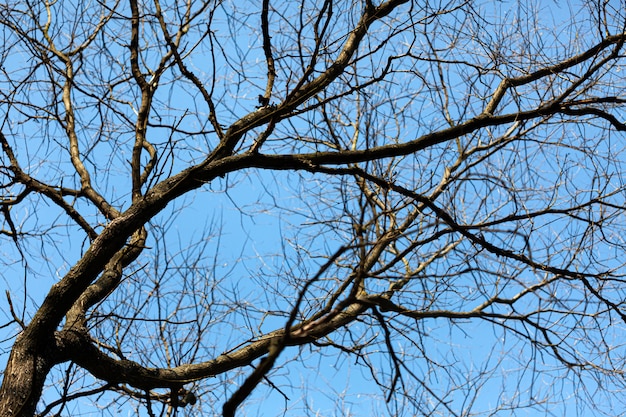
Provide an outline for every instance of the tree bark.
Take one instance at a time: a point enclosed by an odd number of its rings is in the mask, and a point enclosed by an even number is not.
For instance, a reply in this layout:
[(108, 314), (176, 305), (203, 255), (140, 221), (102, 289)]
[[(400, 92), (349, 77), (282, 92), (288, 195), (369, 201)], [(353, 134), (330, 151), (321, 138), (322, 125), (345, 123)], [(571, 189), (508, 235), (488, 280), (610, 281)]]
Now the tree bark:
[(0, 416), (5, 417), (33, 416), (40, 398), (46, 377), (54, 363), (55, 342), (51, 341), (35, 342), (29, 338), (26, 331), (19, 335), (12, 349), (6, 368), (0, 390), (4, 395), (0, 396)]

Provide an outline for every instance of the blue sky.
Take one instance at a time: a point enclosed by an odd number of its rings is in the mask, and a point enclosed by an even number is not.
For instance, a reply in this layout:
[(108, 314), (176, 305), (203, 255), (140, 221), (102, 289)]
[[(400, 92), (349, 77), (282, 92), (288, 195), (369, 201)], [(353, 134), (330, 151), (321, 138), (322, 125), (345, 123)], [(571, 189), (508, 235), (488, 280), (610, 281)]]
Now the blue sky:
[[(357, 210), (359, 203), (328, 176), (251, 170), (216, 180), (173, 203), (153, 221), (148, 246), (154, 248), (134, 265), (117, 294), (99, 308), (104, 312), (127, 312), (141, 305), (140, 312), (168, 315), (184, 323), (168, 329), (168, 344), (181, 347), (167, 358), (164, 350), (142, 359), (155, 365), (210, 358), (266, 331), (282, 326), (293, 301), (294, 279), (312, 276), (328, 254), (337, 249), (348, 235), (350, 220), (334, 211), (340, 201), (348, 212)], [(595, 392), (599, 382), (581, 378), (496, 325), (478, 321), (431, 319), (413, 323), (389, 317), (389, 323), (408, 336), (394, 339), (394, 349), (406, 363), (407, 390), (415, 392), (415, 402), (385, 402), (368, 369), (376, 369), (384, 385), (393, 380), (380, 328), (370, 326), (372, 318), (331, 336), (350, 345), (351, 337), (364, 344), (369, 360), (340, 354), (336, 348), (288, 348), (279, 359), (279, 367), (269, 376), (276, 389), (265, 385), (256, 390), (241, 409), (241, 416), (308, 415), (333, 416), (389, 415), (432, 406), (445, 416), (464, 409), (481, 416), (506, 403), (522, 407), (515, 411), (503, 408), (495, 416), (569, 415), (597, 415), (587, 400), (592, 397), (608, 414), (623, 415), (626, 411), (620, 396), (610, 394), (621, 387), (604, 386), (604, 392)], [(19, 255), (8, 240), (1, 246), (6, 261), (0, 284), (10, 290), (17, 311), (24, 309), (26, 322), (47, 291), (85, 250), (87, 242), (74, 226), (64, 226), (58, 209), (42, 200), (33, 199), (29, 207), (14, 212), (24, 230), (45, 229), (43, 236), (32, 236), (24, 247), (33, 253), (25, 280)], [(214, 56), (216, 102), (221, 120), (225, 125), (253, 110), (265, 85), (265, 70), (256, 5), (250, 1), (230, 16), (219, 15), (213, 28), (222, 42), (221, 55), (246, 64), (234, 69), (220, 54)], [(213, 144), (214, 136), (197, 132), (208, 129), (206, 109), (195, 90), (181, 88), (166, 78), (161, 84), (163, 112), (156, 112), (154, 121), (178, 122), (194, 135), (168, 135), (168, 130), (152, 126), (151, 136), (166, 156), (173, 143), (179, 159), (163, 159), (162, 170), (178, 171), (188, 162), (198, 161)], [(535, 31), (536, 40), (545, 34), (544, 58), (560, 52), (559, 43), (578, 37), (564, 22), (581, 7), (574, 3), (486, 2), (475, 5), (489, 18), (495, 16), (519, 25), (492, 34), (491, 42), (512, 39), (518, 29), (533, 25), (514, 18), (537, 12), (544, 31)], [(43, 129), (40, 122), (21, 123), (16, 109), (7, 109), (6, 133), (14, 134), (20, 157), (36, 175), (53, 180), (77, 181), (64, 173), (70, 166), (62, 145), (48, 139), (63, 137), (58, 128)], [(95, 131), (84, 130), (82, 140), (96, 149), (87, 160), (95, 182), (122, 209), (130, 205), (128, 171), (131, 131), (99, 137)], [(589, 125), (584, 132), (571, 130), (573, 144), (577, 134), (597, 144), (596, 159), (573, 152), (556, 152), (566, 180), (592, 196), (595, 184), (589, 166), (616, 158), (605, 171), (615, 176), (607, 184), (621, 188), (623, 147), (619, 137), (599, 137), (606, 132)], [(422, 134), (445, 123), (429, 106), (441, 99), (436, 90), (407, 116), (401, 129), (393, 128), (395, 110), (415, 100), (422, 87), (400, 78), (388, 87), (397, 99), (391, 102), (373, 92), (368, 99), (381, 102), (379, 123), (402, 140)], [(496, 155), (491, 166), (502, 169), (530, 150), (529, 171), (509, 170), (510, 180), (516, 184), (555, 181), (550, 166), (556, 155), (521, 147)], [(447, 144), (400, 166), (400, 175), (425, 188), (437, 182), (445, 166), (455, 161), (454, 144)], [(230, 373), (196, 387), (201, 404), (219, 404), (251, 370), (239, 374)], [(452, 118), (476, 111), (484, 101), (463, 102), (462, 73), (453, 71), (443, 74), (450, 88)], [(279, 126), (275, 136), (285, 139), (285, 145), (269, 143), (275, 150), (305, 149), (314, 145), (288, 136), (289, 130), (311, 135), (305, 116), (290, 126)], [(542, 224), (536, 226), (552, 232), (541, 236), (564, 245), (584, 231), (557, 222)], [(212, 73), (207, 47), (196, 48), (189, 67), (210, 81)], [(474, 206), (471, 198), (491, 188), (478, 183), (458, 191), (467, 202), (468, 216), (479, 215), (490, 208)], [(541, 275), (533, 271), (512, 271), (494, 261), (487, 279), (499, 285), (495, 271), (529, 282)], [(196, 350), (184, 336), (197, 329), (195, 306), (203, 315), (203, 331), (209, 333)], [(6, 363), (15, 325), (0, 329), (0, 364)], [(25, 77), (25, 53), (4, 60), (14, 78)], [(122, 115), (133, 116), (133, 90), (118, 91), (131, 105), (120, 105), (120, 117), (108, 116), (119, 126), (124, 126)], [(437, 265), (435, 273), (453, 271), (468, 262), (460, 252)], [(101, 415), (87, 400), (77, 400), (68, 411), (71, 415)], [(482, 291), (468, 273), (455, 282), (461, 291)], [(131, 328), (138, 336), (158, 334), (159, 326), (143, 322)], [(120, 402), (110, 407), (109, 413), (135, 415), (135, 404)], [(621, 256), (617, 236), (613, 255), (601, 246), (605, 268)], [(344, 135), (353, 133), (354, 108), (345, 108)], [(486, 75), (475, 91), (492, 91), (498, 77)], [(624, 324), (617, 321), (605, 324), (614, 328), (612, 343), (619, 346)], [(385, 48), (358, 69), (367, 73), (386, 52)], [(48, 100), (44, 86), (32, 85), (34, 100)], [(490, 196), (503, 212), (509, 209), (505, 195)], [(104, 326), (100, 337), (114, 337), (115, 322)], [(86, 62), (85, 72), (108, 68), (97, 61)], [(280, 73), (276, 91), (285, 93), (287, 73)], [(55, 385), (67, 368), (62, 364), (49, 378)], [(91, 378), (75, 374), (78, 385), (92, 386)], [(111, 42), (110, 53), (123, 49), (123, 31), (117, 45)], [(57, 386), (44, 393), (44, 401), (55, 399)], [(289, 19), (275, 15), (287, 34)], [(523, 408), (528, 402), (546, 401), (536, 409)], [(289, 38), (275, 35), (276, 41), (289, 48)], [(9, 319), (6, 301), (0, 310), (4, 322)], [(152, 340), (148, 337), (137, 345), (149, 349)], [(532, 138), (552, 134), (547, 126)], [(161, 304), (149, 295), (162, 290)], [(318, 291), (333, 282), (330, 273)], [(82, 122), (88, 124), (91, 113), (85, 110)], [(89, 97), (81, 97), (86, 108), (93, 103)], [(98, 164), (108, 162), (112, 168), (103, 171)], [(218, 410), (204, 409), (204, 415), (218, 414)], [(524, 242), (513, 240), (505, 243), (517, 247)], [(491, 133), (502, 135), (509, 126)], [(201, 33), (201, 23), (190, 32)], [(314, 292), (308, 302), (315, 306)], [(351, 20), (346, 14), (338, 22)], [(512, 291), (520, 287), (506, 283)], [(538, 98), (525, 96), (529, 103)]]

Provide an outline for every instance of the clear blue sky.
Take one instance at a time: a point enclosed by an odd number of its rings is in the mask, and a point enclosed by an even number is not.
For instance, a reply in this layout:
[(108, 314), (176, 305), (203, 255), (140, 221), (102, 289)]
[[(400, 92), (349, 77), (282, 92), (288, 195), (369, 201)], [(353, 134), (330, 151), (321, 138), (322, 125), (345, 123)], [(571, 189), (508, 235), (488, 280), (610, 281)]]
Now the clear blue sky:
[[(280, 294), (288, 288), (285, 282), (276, 282), (273, 288), (259, 286), (264, 277), (297, 271), (312, 274), (323, 260), (304, 261), (283, 256), (296, 254), (294, 247), (314, 252), (335, 250), (341, 242), (328, 231), (316, 236), (313, 220), (334, 204), (338, 191), (324, 177), (279, 172), (247, 171), (219, 179), (171, 205), (158, 219), (174, 216), (163, 232), (169, 237), (168, 261), (187, 267), (183, 260), (197, 255), (200, 267), (198, 274), (212, 274), (222, 279), (215, 303), (239, 303), (246, 308), (262, 306), (275, 313), (266, 316), (260, 328), (268, 331), (285, 323), (279, 314), (289, 308), (288, 301), (270, 297), (271, 291)], [(453, 415), (452, 411), (471, 409), (471, 414), (489, 415), (488, 411), (507, 402), (523, 407), (517, 410), (500, 410), (496, 416), (575, 415), (597, 415), (595, 410), (585, 407), (592, 396), (609, 414), (624, 415), (626, 410), (621, 397), (596, 393), (596, 383), (590, 379), (580, 380), (569, 370), (556, 367), (555, 359), (534, 352), (527, 344), (484, 322), (434, 319), (416, 323), (415, 346), (408, 346), (406, 339), (398, 338), (394, 348), (399, 355), (412, 349), (412, 356), (407, 356), (405, 372), (413, 372), (416, 401), (437, 403), (437, 398), (414, 381), (420, 380), (448, 406), (438, 405), (441, 415)], [(381, 393), (360, 359), (339, 355), (334, 348), (326, 348), (321, 353), (304, 348), (288, 348), (279, 358), (279, 365), (287, 364), (270, 375), (270, 379), (281, 391), (264, 386), (255, 391), (241, 409), (241, 416), (341, 416), (394, 415), (394, 407), (410, 409), (415, 404), (380, 401)], [(41, 301), (49, 287), (66, 271), (85, 248), (85, 242), (73, 228), (50, 227), (40, 239), (55, 250), (36, 248), (37, 240), (33, 238), (28, 249), (41, 252), (41, 259), (29, 261), (28, 276), (24, 279), (18, 254), (8, 240), (2, 247), (3, 256), (16, 262), (0, 273), (0, 290), (9, 289), (16, 307), (21, 310), (26, 293), (26, 321)], [(226, 53), (246, 60), (250, 65), (246, 74), (229, 71), (228, 66), (217, 57), (218, 72), (222, 75), (217, 84), (222, 120), (227, 124), (255, 108), (257, 95), (264, 89), (265, 68), (258, 31), (233, 31), (226, 20), (214, 30), (237, 35), (225, 42)], [(516, 14), (524, 15), (536, 7), (542, 24), (563, 34), (563, 40), (572, 36), (564, 23), (581, 8), (575, 2), (522, 2), (519, 7), (510, 2), (483, 2), (475, 4), (490, 18), (492, 14), (513, 21)], [(109, 151), (97, 156), (115, 163), (116, 171), (94, 173), (94, 179), (102, 183), (108, 195), (129, 195), (116, 191), (129, 188), (128, 172), (124, 170), (129, 155), (112, 144), (98, 143), (100, 149)], [(63, 161), (55, 152), (33, 144), (56, 132), (37, 131), (33, 124), (25, 128), (11, 126), (31, 139), (20, 152), (27, 149), (43, 161), (32, 169), (46, 176), (67, 168), (67, 160), (47, 166), (46, 161)], [(219, 327), (206, 349), (221, 352), (241, 341), (248, 318), (243, 315), (227, 326)], [(36, 205), (36, 212), (15, 212), (26, 227), (55, 224), (58, 212), (42, 201)], [(110, 302), (141, 299), (141, 294), (155, 289), (148, 282), (135, 286), (130, 275), (125, 292)], [(167, 95), (173, 108), (194, 111), (196, 106), (191, 97), (173, 88)], [(0, 328), (0, 368), (6, 362), (15, 326)], [(68, 415), (101, 415), (100, 411), (78, 399), (68, 411)], [(369, 350), (370, 367), (389, 368), (388, 356), (373, 348)], [(370, 335), (381, 346), (379, 330), (366, 330), (368, 323), (353, 324), (354, 332)], [(201, 72), (209, 59), (200, 48), (193, 59), (193, 70)], [(112, 414), (135, 415), (131, 404), (121, 403), (109, 410)], [(184, 149), (192, 160), (207, 143), (197, 140)], [(300, 198), (313, 188), (329, 199), (315, 202)], [(177, 275), (173, 268), (162, 289), (175, 291)], [(526, 402), (545, 398), (545, 408), (524, 409)], [(255, 28), (258, 21), (253, 15), (236, 23)], [(222, 393), (200, 390), (200, 402)], [(5, 300), (0, 311), (0, 324), (9, 319)], [(188, 129), (198, 129), (202, 118), (189, 118)], [(553, 46), (560, 40), (551, 33), (546, 32), (546, 42)], [(163, 270), (147, 271), (137, 267), (137, 276), (144, 277)], [(55, 386), (44, 394), (44, 401), (56, 398)], [(427, 122), (419, 126), (405, 126), (417, 132), (428, 130)], [(237, 386), (224, 375), (224, 391)], [(154, 229), (148, 246), (159, 248)], [(202, 415), (218, 415), (220, 410), (204, 409)], [(14, 57), (4, 64), (18, 66), (20, 57)], [(63, 364), (51, 378), (58, 377), (67, 369)], [(410, 85), (399, 85), (398, 92), (418, 87)], [(462, 280), (458, 287), (471, 288), (472, 282)], [(415, 353), (419, 348), (432, 362), (428, 362)], [(537, 157), (537, 165), (549, 164), (550, 160)], [(451, 86), (459, 75), (447, 74)], [(168, 139), (157, 137), (161, 130), (154, 128), (155, 141)], [(616, 326), (616, 344), (623, 331)], [(121, 208), (128, 206), (129, 201), (117, 200)], [(202, 231), (210, 228), (213, 233), (203, 237)], [(174, 172), (184, 165), (179, 161), (173, 167)], [(442, 169), (441, 165), (431, 169), (434, 175)], [(318, 414), (304, 414), (306, 409), (316, 410)], [(250, 315), (258, 319), (262, 315), (252, 311)], [(592, 137), (595, 133), (591, 127), (586, 133)], [(608, 386), (605, 392), (620, 388)], [(580, 184), (589, 180), (581, 175)], [(231, 295), (229, 300), (218, 298)]]

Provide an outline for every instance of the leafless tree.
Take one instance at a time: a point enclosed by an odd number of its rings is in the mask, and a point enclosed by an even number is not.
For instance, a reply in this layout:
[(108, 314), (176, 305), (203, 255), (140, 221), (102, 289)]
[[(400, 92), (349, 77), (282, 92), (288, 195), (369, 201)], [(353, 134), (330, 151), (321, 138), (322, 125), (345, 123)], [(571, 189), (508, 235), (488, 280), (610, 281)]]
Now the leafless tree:
[(626, 150), (624, 134), (626, 14), (621, 1), (507, 2), (380, 0), (341, 1), (127, 0), (82, 2), (26, 0), (0, 4), (0, 143), (2, 282), (8, 291), (2, 305), (0, 416), (114, 414), (131, 409), (142, 415), (230, 415), (260, 412), (282, 415), (516, 415), (517, 411), (624, 414), (625, 240)]

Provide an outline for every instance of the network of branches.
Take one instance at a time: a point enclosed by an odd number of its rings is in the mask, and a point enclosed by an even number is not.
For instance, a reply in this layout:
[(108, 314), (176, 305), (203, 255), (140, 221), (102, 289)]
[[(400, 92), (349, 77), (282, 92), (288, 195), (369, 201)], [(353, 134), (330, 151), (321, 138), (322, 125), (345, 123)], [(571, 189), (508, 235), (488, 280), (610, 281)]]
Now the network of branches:
[(544, 415), (625, 415), (624, 356), (626, 143), (624, 139), (626, 13), (621, 1), (501, 1), (335, 0), (313, 1), (158, 0), (26, 1), (0, 3), (0, 204), (1, 280), (7, 295), (0, 303), (0, 416), (67, 415), (273, 415), (512, 416), (530, 411)]

